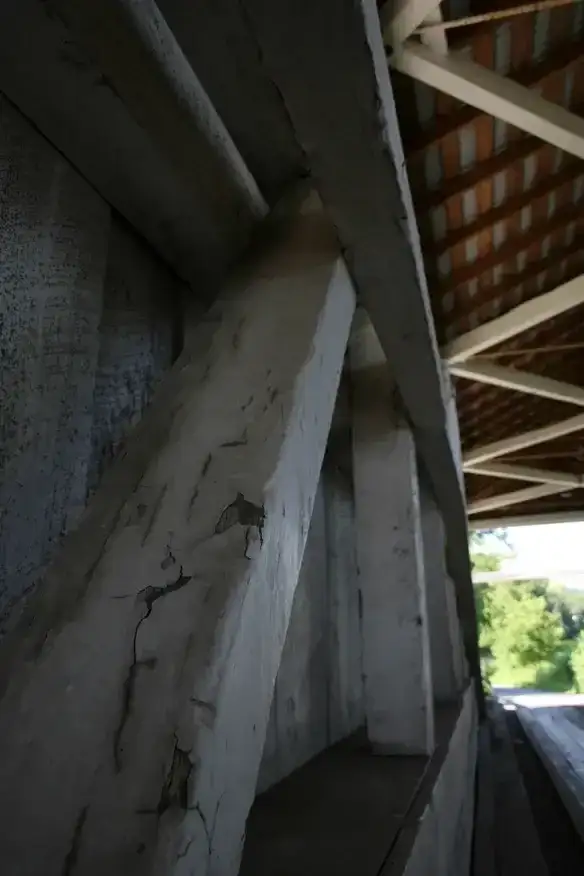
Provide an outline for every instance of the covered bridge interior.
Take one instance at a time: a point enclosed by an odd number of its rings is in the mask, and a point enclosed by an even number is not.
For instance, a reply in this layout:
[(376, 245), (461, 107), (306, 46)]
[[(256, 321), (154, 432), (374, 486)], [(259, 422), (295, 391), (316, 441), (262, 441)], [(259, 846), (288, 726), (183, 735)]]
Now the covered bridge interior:
[[(344, 0), (216, 0), (212, 4), (167, 0), (18, 0), (0, 6), (0, 863), (10, 876), (206, 876), (326, 874), (466, 876), (470, 872), (479, 720), (484, 717), (467, 529), (505, 516), (580, 513), (580, 361), (579, 201), (583, 194), (584, 122), (577, 114), (584, 6), (580, 2), (501, 20), (463, 2)], [(445, 29), (441, 19), (480, 18)]]
[[(420, 28), (421, 45), (410, 41), (390, 59), (396, 71), (393, 81), (439, 341), (454, 380), (464, 461), (467, 504), (472, 527), (487, 528), (505, 523), (583, 518), (582, 381), (582, 218), (584, 135), (582, 116), (584, 7), (580, 2), (537, 4), (539, 10), (511, 2), (449, 2)], [(467, 23), (444, 31), (439, 18)]]

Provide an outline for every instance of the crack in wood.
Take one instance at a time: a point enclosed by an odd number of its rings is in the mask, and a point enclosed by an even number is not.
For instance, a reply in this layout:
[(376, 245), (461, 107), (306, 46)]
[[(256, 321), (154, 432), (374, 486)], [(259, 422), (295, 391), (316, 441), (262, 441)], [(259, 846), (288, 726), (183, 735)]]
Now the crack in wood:
[(247, 440), (247, 435), (241, 439), (228, 442), (225, 442), (220, 445), (223, 448), (233, 448), (247, 445), (248, 441)]
[(165, 570), (176, 563), (176, 559), (171, 549), (170, 545), (166, 545), (166, 556), (162, 561), (160, 565), (161, 569)]
[(132, 660), (126, 677), (124, 681), (122, 693), (122, 704), (119, 721), (115, 732), (113, 741), (114, 761), (116, 772), (121, 772), (121, 739), (130, 714), (138, 671), (142, 666), (153, 667), (152, 658), (145, 661), (139, 661), (137, 654), (137, 640), (139, 631), (143, 623), (150, 617), (154, 603), (159, 599), (186, 586), (193, 578), (193, 576), (184, 576), (182, 564), (176, 580), (162, 587), (149, 586), (138, 592), (135, 600), (146, 602), (146, 611), (138, 621), (134, 630), (132, 644)]
[(158, 817), (162, 816), (167, 810), (174, 806), (186, 811), (188, 807), (188, 801), (189, 783), (193, 768), (188, 752), (180, 748), (175, 736), (175, 743), (171, 765), (164, 783), (156, 810)]
[(182, 859), (186, 857), (194, 840), (193, 838), (190, 838), (182, 852), (179, 852), (176, 859), (177, 861)]
[(208, 471), (212, 461), (213, 456), (210, 452), (205, 459), (198, 479), (192, 494), (191, 495), (189, 502), (187, 514), (187, 520), (189, 520), (191, 516), (194, 505), (198, 497), (201, 483)]
[(216, 805), (211, 828), (209, 828), (206, 818), (199, 803), (196, 803), (194, 807), (191, 807), (200, 817), (207, 842), (207, 871), (210, 864), (210, 861), (213, 854), (213, 843), (219, 809), (223, 799), (224, 794), (221, 794)]
[(82, 835), (88, 812), (89, 806), (85, 805), (81, 810), (76, 822), (69, 850), (63, 864), (61, 872), (62, 876), (71, 876), (76, 865), (78, 859)]

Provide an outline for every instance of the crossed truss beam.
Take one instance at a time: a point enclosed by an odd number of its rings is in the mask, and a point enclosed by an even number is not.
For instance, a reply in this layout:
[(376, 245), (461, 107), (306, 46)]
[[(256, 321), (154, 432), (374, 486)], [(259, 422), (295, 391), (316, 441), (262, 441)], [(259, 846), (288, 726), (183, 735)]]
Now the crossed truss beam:
[(454, 364), (449, 367), (452, 375), (477, 382), (553, 400), (574, 404), (584, 408), (584, 388), (565, 382), (511, 368), (471, 360), (460, 364)]
[[(528, 134), (523, 147), (533, 151), (538, 140), (551, 144), (579, 159), (584, 159), (584, 119), (545, 99), (529, 87), (545, 78), (558, 67), (565, 68), (579, 59), (579, 45), (570, 46), (568, 51), (520, 74), (515, 81), (485, 68), (426, 39), (426, 35), (441, 31), (432, 28), (423, 31), (423, 45), (408, 39), (423, 22), (432, 23), (440, 20), (439, 4), (434, 0), (398, 0), (388, 12), (389, 4), (382, 11), (384, 37), (392, 52), (388, 61), (395, 69), (461, 101), (464, 105), (451, 123), (467, 125), (484, 112), (523, 130)], [(474, 360), (475, 356), (572, 308), (584, 303), (584, 274), (515, 308), (506, 314), (461, 336), (447, 346), (444, 352), (452, 374), (458, 377), (584, 407), (584, 388), (543, 376)], [(470, 503), (467, 511), (472, 515), (584, 486), (580, 477), (572, 474), (494, 462), (498, 457), (584, 429), (584, 412), (562, 421), (473, 449), (462, 461), (465, 472), (528, 482), (534, 485)], [(563, 170), (559, 180), (547, 180), (541, 183), (538, 191), (519, 196), (491, 216), (480, 217), (475, 224), (453, 233), (435, 246), (442, 252), (480, 232), (485, 224), (523, 209), (527, 200), (545, 196), (558, 185), (573, 181), (579, 176), (579, 163), (571, 161)], [(577, 205), (570, 206), (521, 237), (524, 246), (531, 246), (534, 236), (544, 237), (579, 218)], [(517, 241), (510, 241), (508, 247), (489, 256), (482, 263), (463, 268), (451, 284), (455, 286), (515, 254)]]
[(505, 507), (564, 492), (567, 489), (556, 484), (540, 484), (540, 485), (497, 495), (483, 500), (478, 500), (468, 505), (467, 512), (471, 515), (493, 510), (501, 507)]
[[(503, 315), (461, 336), (447, 346), (444, 352), (452, 374), (461, 378), (584, 407), (584, 388), (542, 376), (473, 359), (478, 354), (560, 314), (584, 303), (584, 274), (559, 286), (554, 290), (522, 304)], [(508, 492), (468, 504), (468, 513), (472, 515), (524, 502), (570, 489), (584, 487), (583, 479), (579, 476), (567, 473), (492, 462), (499, 457), (584, 429), (584, 414), (579, 414), (559, 422), (475, 448), (464, 457), (463, 466), (465, 473), (515, 480), (536, 482), (537, 486)]]
[(579, 158), (584, 159), (584, 120), (564, 108), (545, 99), (530, 88), (455, 54), (443, 55), (437, 53), (427, 46), (408, 41), (395, 48), (389, 63), (397, 70), (482, 111), (541, 139)]
[(465, 361), (491, 347), (501, 343), (548, 320), (584, 303), (584, 274), (562, 284), (551, 291), (521, 304), (502, 316), (464, 334), (446, 346), (444, 354), (449, 363), (453, 364)]

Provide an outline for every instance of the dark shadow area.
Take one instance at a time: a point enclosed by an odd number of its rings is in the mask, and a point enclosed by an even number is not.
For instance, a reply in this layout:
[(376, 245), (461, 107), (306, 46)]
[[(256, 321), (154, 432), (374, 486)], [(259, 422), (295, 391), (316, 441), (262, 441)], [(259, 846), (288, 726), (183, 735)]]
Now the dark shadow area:
[[(328, 749), (270, 789), (257, 797), (248, 819), (246, 837), (240, 876), (355, 876), (378, 876), (423, 788), (424, 779), (434, 760), (425, 757), (375, 756), (368, 748), (364, 732), (359, 732)], [(454, 707), (437, 710), (437, 753), (450, 738), (458, 710)]]

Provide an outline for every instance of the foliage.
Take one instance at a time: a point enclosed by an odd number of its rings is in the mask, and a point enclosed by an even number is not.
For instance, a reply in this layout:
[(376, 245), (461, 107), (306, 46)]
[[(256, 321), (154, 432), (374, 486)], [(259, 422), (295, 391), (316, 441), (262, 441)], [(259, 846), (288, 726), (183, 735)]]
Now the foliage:
[(571, 656), (571, 666), (574, 678), (574, 686), (578, 692), (584, 692), (584, 631), (581, 631), (575, 641)]
[[(475, 583), (475, 596), (479, 634), (479, 646), (484, 684), (487, 689), (493, 684), (529, 687), (553, 691), (584, 690), (584, 592), (572, 590), (545, 580), (536, 581), (485, 583)], [(502, 557), (488, 551), (496, 540), (508, 546), (506, 530), (489, 530), (470, 534), (471, 557), (474, 569), (479, 572), (491, 572), (499, 570)]]
[(574, 641), (566, 640), (561, 643), (553, 656), (553, 660), (542, 662), (537, 669), (535, 680), (535, 685), (537, 689), (556, 692), (564, 692), (572, 690), (575, 682), (572, 664), (572, 658), (574, 647)]
[(472, 567), (478, 571), (485, 572), (497, 571), (500, 569), (501, 559), (498, 555), (479, 552), (471, 554)]
[(505, 657), (512, 664), (526, 666), (551, 657), (563, 638), (563, 630), (560, 617), (555, 613), (549, 611), (545, 597), (537, 595), (532, 588), (518, 583), (491, 589), (485, 608), (489, 620), (490, 628), (491, 647), (494, 656)]
[(571, 590), (558, 584), (543, 583), (543, 592), (551, 609), (558, 612), (561, 616), (566, 638), (570, 640), (576, 639), (580, 631), (584, 629), (584, 592)]
[(545, 596), (537, 593), (537, 586), (530, 582), (517, 583), (502, 583), (477, 589), (477, 611), (480, 626), (479, 641), (484, 673), (488, 681), (527, 687), (537, 685), (538, 678), (542, 681), (553, 676), (561, 646), (564, 641), (564, 630), (560, 614), (550, 609)]

